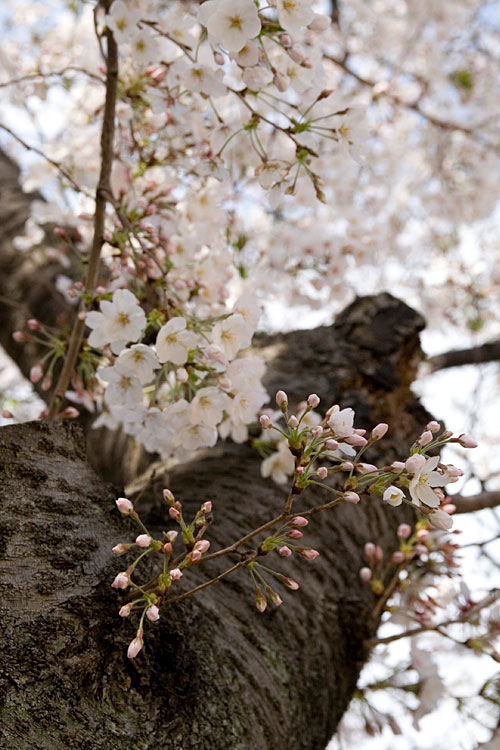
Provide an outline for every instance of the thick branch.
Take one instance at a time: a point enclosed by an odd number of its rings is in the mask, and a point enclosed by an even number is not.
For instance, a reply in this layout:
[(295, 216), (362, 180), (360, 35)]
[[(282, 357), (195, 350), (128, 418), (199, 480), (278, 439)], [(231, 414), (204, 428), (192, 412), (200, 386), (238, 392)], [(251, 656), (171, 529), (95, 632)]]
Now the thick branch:
[(450, 497), (452, 502), (457, 508), (456, 513), (467, 513), (489, 508), (494, 508), (500, 506), (500, 491), (494, 491), (488, 492), (486, 491), (472, 496), (452, 495)]
[(500, 340), (494, 340), (477, 347), (462, 349), (451, 350), (431, 357), (427, 360), (427, 365), (431, 367), (431, 371), (460, 366), (469, 365), (474, 365), (494, 361), (500, 361)]

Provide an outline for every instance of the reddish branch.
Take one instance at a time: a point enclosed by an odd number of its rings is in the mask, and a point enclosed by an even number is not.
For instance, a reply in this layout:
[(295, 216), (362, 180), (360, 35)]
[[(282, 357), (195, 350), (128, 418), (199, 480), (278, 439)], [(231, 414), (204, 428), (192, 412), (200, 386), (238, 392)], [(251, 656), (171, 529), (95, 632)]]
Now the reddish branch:
[[(110, 192), (110, 181), (113, 159), (114, 127), (118, 77), (118, 52), (117, 45), (110, 30), (106, 29), (105, 35), (107, 41), (106, 64), (107, 69), (106, 80), (106, 92), (101, 140), (101, 167), (98, 185), (96, 191), (96, 202), (94, 218), (94, 234), (85, 283), (85, 291), (87, 299), (93, 296), (97, 284), (101, 251), (104, 240), (104, 233), (106, 206)], [(55, 419), (71, 379), (80, 350), (85, 326), (85, 315), (88, 305), (87, 301), (82, 301), (71, 335), (65, 360), (54, 393), (48, 415), (48, 419)]]

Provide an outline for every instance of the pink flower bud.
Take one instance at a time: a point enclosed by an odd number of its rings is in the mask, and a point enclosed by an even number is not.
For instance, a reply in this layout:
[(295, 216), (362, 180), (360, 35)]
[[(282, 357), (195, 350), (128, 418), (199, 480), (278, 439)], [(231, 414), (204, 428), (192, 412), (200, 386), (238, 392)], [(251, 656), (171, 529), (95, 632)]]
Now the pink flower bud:
[(368, 441), (362, 436), (355, 434), (350, 435), (350, 436), (343, 438), (343, 442), (353, 446), (357, 446), (361, 447), (366, 445)]
[(292, 519), (291, 523), (293, 526), (302, 527), (308, 525), (308, 520), (302, 516), (297, 516)]
[(275, 73), (273, 80), (273, 82), (277, 89), (281, 92), (285, 92), (288, 88), (288, 82), (285, 77), (285, 76), (279, 73)]
[(210, 541), (203, 539), (201, 540), (196, 542), (194, 548), (194, 550), (200, 551), (202, 554), (206, 552), (209, 549), (210, 545)]
[(354, 469), (354, 465), (351, 461), (347, 461), (341, 463), (338, 468), (343, 471), (351, 471)]
[(400, 473), (405, 469), (405, 463), (399, 461), (395, 461), (387, 468), (393, 473), (399, 474)]
[(416, 536), (419, 541), (425, 541), (428, 537), (430, 532), (426, 529), (421, 529), (417, 532)]
[(172, 545), (169, 541), (165, 542), (163, 546), (163, 550), (165, 555), (170, 556), (172, 553), (173, 552)]
[(293, 46), (287, 50), (288, 54), (293, 61), (299, 64), (302, 63), (305, 58), (305, 54), (302, 51), (298, 46)]
[(453, 527), (453, 521), (449, 514), (438, 509), (431, 513), (428, 517), (429, 522), (436, 528), (447, 531)]
[(313, 437), (320, 437), (323, 433), (324, 429), (320, 426), (318, 426), (312, 430), (312, 433)]
[(288, 422), (288, 426), (292, 429), (293, 429), (297, 428), (299, 424), (298, 420), (296, 416), (292, 415), (289, 419)]
[(372, 576), (372, 572), (369, 568), (365, 567), (364, 567), (360, 569), (359, 574), (360, 579), (364, 582), (368, 582), (371, 580)]
[(307, 401), (308, 406), (312, 408), (312, 409), (316, 408), (319, 404), (320, 403), (320, 399), (318, 395), (314, 393), (308, 396)]
[(300, 530), (296, 529), (292, 529), (284, 535), (288, 538), (295, 539), (299, 539), (303, 537), (303, 533)]
[(279, 39), (281, 43), (285, 48), (291, 46), (292, 42), (291, 37), (287, 34), (283, 34), (285, 33), (279, 35)]
[(305, 468), (300, 466), (298, 467), (297, 467), (295, 471), (297, 475), (301, 476), (305, 474)]
[(170, 577), (172, 581), (178, 580), (182, 577), (183, 573), (182, 572), (179, 568), (175, 568), (170, 571)]
[(288, 588), (292, 590), (297, 590), (299, 589), (299, 585), (297, 582), (290, 578), (280, 574), (276, 576), (279, 581)]
[(267, 601), (264, 596), (261, 590), (257, 587), (256, 588), (256, 597), (255, 601), (256, 607), (260, 613), (264, 612), (267, 606)]
[(119, 611), (119, 616), (124, 617), (128, 617), (130, 614), (131, 610), (131, 606), (132, 605), (128, 604), (122, 606)]
[(378, 564), (382, 563), (384, 556), (384, 554), (382, 549), (379, 545), (375, 545), (375, 560)]
[(276, 395), (275, 399), (278, 406), (284, 406), (286, 407), (288, 403), (288, 399), (287, 395), (284, 391), (280, 390), (276, 393)]
[(305, 548), (297, 547), (296, 550), (305, 560), (311, 561), (315, 559), (319, 556), (319, 552), (317, 550), (310, 548)]
[(207, 501), (201, 505), (201, 510), (204, 514), (208, 514), (211, 513), (212, 509), (212, 503), (211, 501)]
[(127, 653), (128, 658), (132, 659), (136, 657), (139, 652), (143, 647), (144, 643), (142, 637), (136, 637), (129, 645)]
[(360, 462), (355, 465), (356, 471), (357, 471), (361, 474), (365, 474), (373, 472), (378, 471), (377, 467), (375, 465), (361, 462)]
[(475, 448), (479, 445), (478, 444), (471, 436), (465, 434), (461, 434), (458, 438), (458, 441), (461, 446), (465, 448), (471, 448), (469, 449)]
[(220, 388), (224, 389), (225, 390), (230, 390), (232, 387), (232, 381), (227, 377), (219, 377), (218, 381)]
[(265, 429), (269, 428), (271, 424), (271, 420), (270, 420), (269, 416), (264, 414), (260, 416), (259, 421), (262, 428)]
[(360, 500), (360, 496), (356, 493), (351, 491), (349, 492), (344, 493), (343, 497), (344, 501), (351, 503), (356, 504), (361, 501)]
[(42, 378), (43, 376), (43, 368), (41, 364), (36, 364), (31, 368), (30, 373), (30, 381), (34, 384), (38, 383)]
[(435, 433), (439, 432), (440, 428), (440, 426), (438, 422), (434, 420), (431, 420), (426, 426), (426, 431), (430, 431), (431, 433)]
[(278, 552), (280, 556), (287, 557), (288, 557), (293, 554), (292, 553), (291, 549), (286, 546), (282, 546), (278, 548)]
[(331, 18), (325, 15), (321, 14), (314, 14), (313, 19), (308, 27), (311, 31), (320, 32), (324, 31), (330, 26), (331, 22)]
[(324, 466), (317, 468), (316, 475), (321, 479), (326, 479), (328, 475), (328, 469)]
[[(43, 379), (41, 383), (41, 388), (43, 391), (47, 391), (51, 388), (52, 384), (52, 376), (48, 373)], [(76, 417), (77, 415), (78, 417), (79, 413), (74, 407), (69, 407), (67, 408), (72, 408), (77, 412)], [(67, 412), (68, 410), (69, 409), (64, 410)]]
[(269, 597), (270, 600), (274, 606), (279, 606), (282, 604), (282, 600), (280, 596), (268, 585), (266, 585), (265, 588), (266, 593)]
[(441, 509), (444, 513), (446, 513), (450, 515), (454, 513), (456, 511), (456, 507), (457, 506), (452, 503), (448, 503), (444, 505), (443, 505)]
[(421, 471), (424, 466), (426, 461), (425, 457), (421, 454), (414, 454), (406, 460), (405, 464), (406, 470), (410, 473), (415, 474)]
[(164, 489), (163, 492), (163, 497), (166, 502), (170, 504), (174, 504), (175, 500), (173, 493), (168, 489)]
[(181, 514), (180, 513), (176, 508), (172, 507), (169, 510), (169, 516), (174, 520), (178, 520), (181, 518)]
[(401, 524), (398, 528), (397, 532), (397, 536), (401, 539), (407, 539), (411, 534), (411, 526), (408, 524)]
[(34, 319), (35, 318), (30, 318), (27, 322), (28, 327), (33, 331), (39, 331), (41, 330), (41, 326), (38, 320)]
[(131, 501), (125, 498), (118, 498), (116, 501), (117, 509), (124, 515), (128, 515), (134, 511), (134, 507)]
[(224, 65), (225, 61), (223, 54), (217, 50), (215, 50), (214, 53), (214, 61), (217, 65), (221, 66)]
[(202, 556), (202, 552), (199, 550), (194, 549), (191, 554), (191, 560), (194, 562), (196, 562), (200, 560)]
[(333, 451), (338, 449), (338, 441), (337, 441), (333, 439), (328, 439), (325, 444), (327, 449)]
[(32, 340), (32, 337), (28, 334), (22, 331), (13, 331), (12, 336), (13, 340), (17, 342), (18, 343), (23, 343)]
[(392, 555), (389, 561), (393, 564), (400, 564), (405, 561), (405, 556), (403, 552), (399, 551), (395, 551)]
[(61, 418), (77, 418), (80, 414), (79, 410), (74, 407), (69, 406), (71, 407), (67, 407), (62, 411), (57, 415)]
[(141, 534), (136, 538), (135, 542), (137, 546), (145, 548), (149, 546), (152, 540), (152, 537), (148, 534)]
[(166, 532), (165, 537), (169, 543), (174, 544), (178, 535), (178, 532), (174, 530), (168, 530), (170, 531)]
[(115, 578), (111, 585), (116, 588), (123, 589), (127, 588), (130, 582), (129, 575), (125, 572), (120, 572)]
[(376, 558), (375, 553), (375, 544), (371, 542), (367, 542), (364, 546), (364, 553), (366, 557), (369, 562), (375, 562)]
[(384, 423), (380, 423), (375, 426), (371, 432), (371, 436), (370, 436), (372, 440), (376, 440), (380, 439), (387, 433), (388, 429), (388, 424)]
[(118, 555), (122, 554), (128, 550), (133, 545), (129, 544), (125, 544), (121, 543), (112, 548), (112, 550), (113, 554)]
[(146, 616), (149, 620), (153, 622), (158, 620), (160, 616), (158, 607), (155, 605), (151, 605), (146, 611)]
[(187, 382), (189, 378), (189, 375), (186, 369), (182, 367), (181, 367), (176, 370), (176, 378), (179, 383), (183, 384)]
[(431, 441), (432, 443), (433, 436), (431, 431), (425, 430), (420, 436), (417, 441), (418, 445), (423, 446), (428, 445)]

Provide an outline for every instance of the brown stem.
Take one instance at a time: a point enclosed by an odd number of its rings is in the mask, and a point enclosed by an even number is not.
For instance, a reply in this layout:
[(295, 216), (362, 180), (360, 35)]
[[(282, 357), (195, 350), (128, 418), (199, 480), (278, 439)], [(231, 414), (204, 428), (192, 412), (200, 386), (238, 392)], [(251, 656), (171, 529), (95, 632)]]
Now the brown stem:
[[(96, 191), (96, 201), (94, 219), (94, 234), (85, 283), (85, 292), (87, 297), (92, 297), (97, 284), (101, 251), (104, 240), (105, 215), (113, 160), (114, 125), (118, 77), (118, 48), (111, 31), (106, 28), (107, 48), (107, 57), (106, 92), (101, 140), (101, 167), (98, 185)], [(56, 386), (48, 414), (48, 419), (55, 419), (71, 379), (80, 350), (85, 326), (85, 317), (87, 310), (87, 303), (82, 300), (69, 342), (65, 360)]]
[(397, 568), (387, 587), (385, 587), (383, 596), (379, 600), (373, 610), (370, 617), (371, 621), (377, 621), (387, 601), (394, 591), (399, 581), (399, 576), (406, 563), (402, 562)]
[(218, 582), (234, 571), (246, 565), (251, 562), (256, 558), (258, 553), (255, 551), (252, 555), (237, 563), (233, 566), (214, 578), (182, 594), (170, 599), (166, 599), (164, 603), (169, 604), (180, 601)]

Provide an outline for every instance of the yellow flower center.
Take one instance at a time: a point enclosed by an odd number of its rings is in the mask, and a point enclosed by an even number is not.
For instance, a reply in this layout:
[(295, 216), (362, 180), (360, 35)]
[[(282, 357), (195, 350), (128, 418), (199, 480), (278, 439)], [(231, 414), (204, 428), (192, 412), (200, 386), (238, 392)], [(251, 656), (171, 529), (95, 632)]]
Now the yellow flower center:
[(125, 326), (130, 322), (130, 318), (128, 314), (126, 313), (122, 312), (118, 314), (116, 319), (120, 326)]

